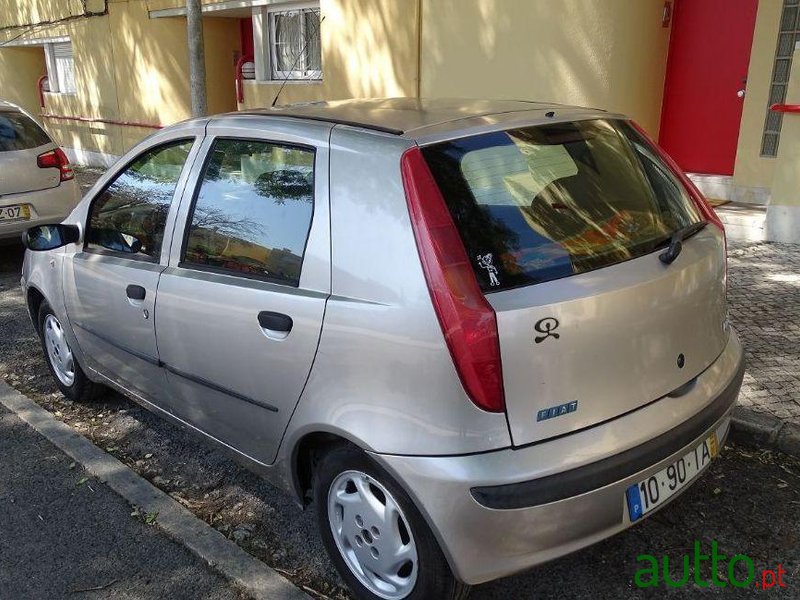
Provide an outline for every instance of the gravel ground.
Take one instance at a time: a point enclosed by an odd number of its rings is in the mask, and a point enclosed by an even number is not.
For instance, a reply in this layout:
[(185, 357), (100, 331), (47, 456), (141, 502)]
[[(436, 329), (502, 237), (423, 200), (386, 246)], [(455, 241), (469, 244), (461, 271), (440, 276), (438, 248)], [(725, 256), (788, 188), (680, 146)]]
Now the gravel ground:
[[(280, 570), (300, 586), (320, 597), (348, 598), (322, 547), (312, 511), (302, 511), (287, 497), (192, 436), (112, 393), (94, 405), (70, 403), (58, 393), (48, 374), (18, 287), (21, 249), (0, 248), (0, 376), (100, 446), (106, 449), (257, 557)], [(630, 530), (593, 547), (526, 573), (475, 588), (472, 598), (637, 598), (643, 595), (633, 584), (638, 554), (669, 555), (676, 561), (699, 539), (707, 550), (712, 540), (718, 541), (722, 552), (729, 556), (742, 552), (752, 557), (758, 570), (782, 563), (790, 587), (783, 590), (785, 597), (800, 597), (800, 519), (800, 462), (783, 455), (730, 446), (704, 477), (669, 507)], [(756, 596), (757, 590), (705, 589), (690, 585), (683, 588), (660, 588), (658, 593), (683, 598), (708, 597), (709, 593), (734, 597)]]

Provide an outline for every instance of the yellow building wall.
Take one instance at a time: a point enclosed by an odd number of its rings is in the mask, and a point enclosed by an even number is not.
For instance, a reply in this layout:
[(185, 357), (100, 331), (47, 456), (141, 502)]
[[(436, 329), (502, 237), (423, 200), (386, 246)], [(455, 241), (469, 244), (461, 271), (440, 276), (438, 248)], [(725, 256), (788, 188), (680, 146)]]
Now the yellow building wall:
[(661, 27), (664, 0), (422, 0), (421, 92), (423, 96), (483, 97), (538, 100), (597, 107), (627, 114), (639, 121), (652, 134), (658, 134), (670, 29)]
[[(320, 0), (320, 17), (325, 19), (321, 26), (323, 77), (321, 82), (288, 82), (281, 93), (278, 104), (359, 97), (417, 96), (418, 52), (418, 0)], [(266, 82), (246, 81), (244, 109), (270, 106), (282, 82)]]
[(782, 10), (783, 0), (759, 0), (757, 18), (748, 72), (748, 79), (738, 142), (734, 174), (734, 184), (747, 187), (771, 187), (775, 165), (775, 158), (760, 156), (761, 143), (769, 100), (770, 87)]
[[(185, 17), (151, 19), (148, 14), (149, 4), (143, 0), (110, 0), (107, 16), (76, 19), (54, 26), (37, 28), (36, 33), (25, 38), (47, 38), (67, 36), (72, 40), (77, 94), (45, 93), (45, 111), (39, 109), (36, 94), (36, 78), (45, 71), (42, 47), (18, 48), (0, 48), (0, 98), (5, 81), (13, 81), (17, 93), (25, 97), (25, 108), (46, 115), (77, 117), (159, 125), (166, 125), (188, 118), (191, 113), (188, 79), (188, 49)], [(205, 48), (209, 111), (213, 113), (235, 110), (234, 65), (240, 46), (238, 19), (204, 18)], [(61, 145), (81, 151), (120, 155), (155, 130), (151, 128), (93, 122), (79, 122), (45, 116), (40, 120)], [(82, 12), (81, 2), (62, 2), (55, 0), (26, 3), (10, 0), (0, 0), (0, 12), (10, 24), (33, 22), (37, 19), (53, 19)], [(28, 81), (18, 81), (20, 73), (28, 73), (28, 62), (20, 59), (21, 52), (29, 52), (42, 58), (32, 84)], [(102, 2), (90, 0), (89, 10), (102, 9)], [(19, 12), (12, 19), (4, 10)], [(67, 4), (75, 4), (70, 11), (65, 8)], [(0, 43), (10, 35), (0, 36)]]
[(37, 82), (40, 76), (46, 74), (44, 53), (41, 48), (15, 47), (3, 49), (0, 53), (0, 98), (14, 103), (36, 116), (39, 111), (39, 101), (37, 89)]

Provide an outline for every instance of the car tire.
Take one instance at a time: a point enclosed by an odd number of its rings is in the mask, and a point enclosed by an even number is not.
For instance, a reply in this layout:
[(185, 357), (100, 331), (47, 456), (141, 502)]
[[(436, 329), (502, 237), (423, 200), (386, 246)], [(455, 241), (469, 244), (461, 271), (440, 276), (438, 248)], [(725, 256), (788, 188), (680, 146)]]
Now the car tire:
[(408, 495), (389, 474), (362, 451), (350, 445), (341, 445), (333, 448), (321, 457), (314, 471), (312, 490), (321, 536), (334, 565), (356, 598), (363, 600), (418, 600), (434, 598), (442, 600), (459, 600), (467, 597), (470, 588), (456, 579), (430, 528)]
[(64, 396), (73, 401), (88, 402), (95, 400), (104, 392), (105, 388), (101, 385), (91, 381), (82, 369), (67, 342), (59, 319), (52, 309), (46, 302), (42, 302), (38, 312), (38, 330), (46, 364), (57, 386)]

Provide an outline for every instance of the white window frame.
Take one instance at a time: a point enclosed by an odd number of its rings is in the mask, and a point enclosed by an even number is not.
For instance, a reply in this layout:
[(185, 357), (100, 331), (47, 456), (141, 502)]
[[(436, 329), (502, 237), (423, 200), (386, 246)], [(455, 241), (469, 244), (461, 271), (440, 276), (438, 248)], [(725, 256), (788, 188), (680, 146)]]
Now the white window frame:
[[(68, 38), (61, 40), (44, 43), (44, 47), (48, 80), (49, 92), (52, 93), (75, 95), (77, 92), (75, 77), (75, 67), (74, 54), (72, 50), (72, 42)], [(70, 69), (64, 68), (67, 61), (72, 64)], [(69, 48), (64, 47), (69, 43)]]
[[(254, 19), (254, 36), (256, 59), (256, 78), (260, 80), (286, 81), (321, 81), (323, 76), (322, 70), (310, 70), (303, 68), (297, 68), (291, 71), (281, 71), (273, 68), (277, 63), (275, 24), (275, 15), (312, 10), (319, 12), (320, 8), (319, 1), (306, 2), (278, 3), (267, 6), (260, 15), (261, 19)], [(301, 37), (305, 45), (305, 19), (300, 19)], [(259, 68), (259, 53), (264, 58), (263, 68)], [(297, 67), (302, 67), (303, 56)]]

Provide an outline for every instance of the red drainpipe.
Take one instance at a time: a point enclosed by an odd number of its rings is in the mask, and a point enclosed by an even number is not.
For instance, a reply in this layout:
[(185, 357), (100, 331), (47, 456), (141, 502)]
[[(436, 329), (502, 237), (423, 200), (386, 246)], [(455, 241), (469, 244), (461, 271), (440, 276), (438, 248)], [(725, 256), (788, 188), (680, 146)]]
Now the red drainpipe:
[(243, 65), (247, 62), (253, 62), (254, 57), (250, 55), (242, 55), (238, 60), (236, 64), (235, 71), (236, 94), (238, 103), (242, 103), (244, 101), (243, 82), (243, 75), (242, 71)]
[(114, 125), (134, 127), (156, 129), (160, 129), (164, 127), (161, 125), (137, 122), (108, 119), (61, 115), (44, 113), (40, 113), (41, 117), (50, 119), (76, 121), (81, 122), (110, 124)]
[(37, 82), (37, 86), (40, 105), (41, 109), (45, 107), (44, 94), (44, 82), (48, 80), (48, 75), (42, 75)]
[(773, 104), (770, 108), (770, 110), (775, 112), (790, 113), (800, 113), (800, 104)]

